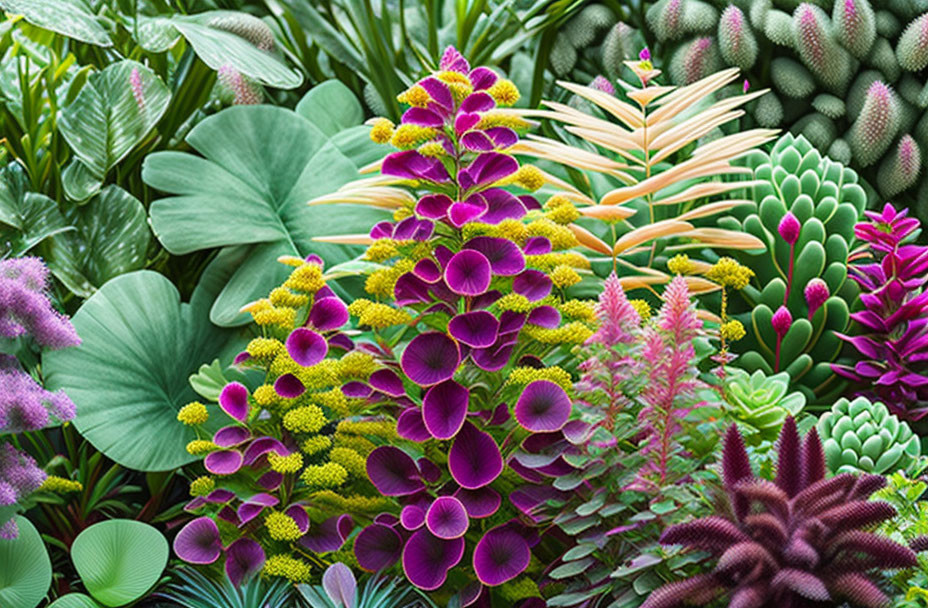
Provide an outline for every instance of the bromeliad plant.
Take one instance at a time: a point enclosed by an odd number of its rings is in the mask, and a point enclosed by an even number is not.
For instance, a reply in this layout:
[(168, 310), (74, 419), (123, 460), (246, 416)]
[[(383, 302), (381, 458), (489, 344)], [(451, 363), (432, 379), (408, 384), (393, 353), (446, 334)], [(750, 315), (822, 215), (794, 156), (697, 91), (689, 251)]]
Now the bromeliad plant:
[(346, 510), (361, 514), (378, 508), (379, 498), (365, 495), (365, 457), (375, 447), (370, 438), (391, 442), (396, 437), (387, 423), (362, 417), (363, 406), (348, 389), (353, 382), (366, 381), (376, 366), (370, 355), (354, 349), (351, 340), (338, 330), (348, 322), (348, 308), (325, 284), (321, 260), (312, 256), (308, 259), (285, 257), (280, 261), (295, 267), (286, 281), (266, 298), (245, 307), (262, 331), (235, 360), (249, 378), (258, 377), (252, 388), (238, 381), (225, 384), (218, 393), (218, 407), (195, 402), (183, 407), (176, 417), (185, 424), (196, 427), (201, 437), (186, 446), (189, 453), (204, 456), (203, 464), (208, 474), (194, 479), (189, 486), (193, 499), (184, 509), (198, 515), (179, 532), (173, 544), (178, 557), (194, 564), (213, 564), (225, 556), (225, 572), (235, 586), (259, 570), (267, 575), (307, 583), (312, 565), (320, 563), (317, 554), (339, 550), (354, 526)]
[(861, 328), (861, 336), (839, 336), (859, 350), (860, 360), (853, 366), (833, 365), (835, 372), (856, 382), (872, 400), (882, 402), (895, 414), (904, 419), (918, 421), (928, 414), (928, 294), (924, 287), (928, 278), (928, 247), (911, 243), (919, 227), (919, 221), (908, 216), (908, 209), (898, 211), (888, 202), (880, 212), (866, 211), (867, 220), (856, 225), (855, 232), (858, 239), (867, 243), (872, 263), (857, 262), (848, 270), (864, 292), (859, 296), (864, 309), (851, 315)]
[(652, 593), (642, 608), (674, 608), (689, 605), (706, 605), (724, 596), (733, 605), (743, 608), (774, 606), (837, 605), (844, 600), (854, 606), (876, 608), (888, 605), (891, 599), (876, 585), (870, 574), (875, 570), (913, 567), (917, 559), (912, 549), (865, 529), (895, 517), (897, 511), (887, 502), (870, 502), (868, 498), (887, 483), (883, 476), (864, 474), (859, 477), (846, 473), (825, 480), (825, 457), (817, 433), (813, 429), (802, 442), (793, 419), (788, 417), (780, 436), (776, 481), (755, 478), (740, 433), (733, 425), (725, 439), (722, 466), (729, 503), (716, 515), (669, 527), (662, 536), (660, 542), (708, 552), (718, 559), (713, 570), (682, 581), (671, 583)]

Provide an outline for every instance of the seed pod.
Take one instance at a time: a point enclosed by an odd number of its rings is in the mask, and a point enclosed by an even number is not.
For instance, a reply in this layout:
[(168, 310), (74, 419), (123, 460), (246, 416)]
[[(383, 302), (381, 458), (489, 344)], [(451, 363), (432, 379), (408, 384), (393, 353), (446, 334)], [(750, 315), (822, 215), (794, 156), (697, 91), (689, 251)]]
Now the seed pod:
[(228, 11), (222, 11), (222, 13), (206, 21), (208, 26), (234, 34), (248, 41), (258, 48), (265, 51), (273, 51), (275, 47), (274, 34), (270, 27), (260, 19), (246, 13)]

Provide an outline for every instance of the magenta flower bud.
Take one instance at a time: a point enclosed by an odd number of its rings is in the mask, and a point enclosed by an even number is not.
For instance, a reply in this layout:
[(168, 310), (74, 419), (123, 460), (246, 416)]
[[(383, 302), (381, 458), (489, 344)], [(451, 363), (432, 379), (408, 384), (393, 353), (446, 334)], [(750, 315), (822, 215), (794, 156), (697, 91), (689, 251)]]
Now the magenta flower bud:
[(798, 240), (801, 224), (792, 212), (787, 212), (779, 224), (778, 231), (780, 235), (785, 241), (791, 245), (794, 245)]
[(821, 278), (814, 278), (807, 283), (804, 292), (805, 299), (809, 308), (809, 317), (811, 318), (816, 312), (827, 300), (830, 296), (830, 292), (826, 283)]
[(646, 47), (639, 52), (639, 59), (642, 61), (650, 61), (651, 59), (651, 55), (649, 49)]
[(777, 336), (781, 339), (786, 335), (793, 321), (792, 316), (788, 308), (784, 306), (780, 306), (774, 314), (771, 321), (772, 326)]
[(750, 83), (748, 79), (745, 79), (743, 83), (743, 93), (747, 93), (750, 88)]

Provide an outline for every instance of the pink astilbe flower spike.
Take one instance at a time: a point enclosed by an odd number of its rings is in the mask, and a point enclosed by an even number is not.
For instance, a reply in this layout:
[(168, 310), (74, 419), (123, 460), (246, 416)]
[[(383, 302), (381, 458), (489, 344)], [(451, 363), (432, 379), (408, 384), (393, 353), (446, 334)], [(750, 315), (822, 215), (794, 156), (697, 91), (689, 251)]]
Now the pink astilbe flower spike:
[(632, 343), (635, 339), (631, 332), (640, 325), (641, 320), (639, 314), (629, 302), (618, 278), (614, 272), (604, 281), (604, 290), (596, 306), (596, 314), (599, 327), (595, 334), (588, 339), (587, 343), (597, 342), (609, 345), (620, 343)]
[(140, 110), (145, 110), (145, 103), (143, 85), (140, 72), (137, 68), (133, 68), (130, 77), (130, 86), (137, 105)]

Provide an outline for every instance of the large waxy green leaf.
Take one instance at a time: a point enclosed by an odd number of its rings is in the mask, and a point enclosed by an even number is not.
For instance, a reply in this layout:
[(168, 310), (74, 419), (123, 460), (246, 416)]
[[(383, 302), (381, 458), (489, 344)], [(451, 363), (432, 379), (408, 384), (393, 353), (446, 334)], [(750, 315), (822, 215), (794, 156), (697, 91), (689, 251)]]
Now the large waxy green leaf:
[(138, 269), (144, 266), (150, 239), (146, 210), (138, 200), (120, 187), (113, 185), (106, 188), (85, 205), (73, 207), (65, 214), (65, 218), (76, 230), (59, 235), (52, 239), (48, 251), (47, 260), (55, 275), (73, 292), (84, 297), (89, 297), (95, 289), (118, 275)]
[(82, 163), (83, 168), (69, 168), (65, 175), (64, 184), (69, 196), (78, 200), (85, 200), (95, 189), (90, 187), (88, 173), (101, 185), (107, 172), (141, 142), (162, 116), (170, 103), (171, 93), (157, 75), (147, 67), (135, 61), (123, 60), (91, 75), (74, 101), (63, 109), (59, 121), (59, 129), (73, 150), (76, 162)]
[(30, 24), (88, 43), (105, 47), (113, 45), (106, 31), (84, 4), (78, 0), (0, 0), (0, 8), (11, 14), (22, 15)]
[(46, 549), (38, 532), (31, 522), (22, 516), (16, 516), (15, 520), (18, 527), (18, 537), (12, 540), (0, 539), (0, 603), (0, 607), (33, 608), (43, 600), (51, 583), (52, 577), (51, 563)]
[(247, 323), (250, 317), (239, 313), (240, 306), (264, 296), (286, 278), (289, 269), (275, 262), (278, 255), (306, 255), (312, 252), (321, 255), (329, 267), (353, 258), (360, 252), (359, 248), (313, 242), (316, 236), (368, 232), (372, 225), (388, 216), (383, 211), (355, 205), (306, 206), (308, 200), (333, 191), (358, 176), (357, 168), (318, 128), (292, 111), (268, 106), (241, 106), (229, 108), (201, 122), (187, 137), (188, 143), (203, 156), (165, 150), (148, 156), (143, 167), (143, 179), (152, 187), (173, 195), (153, 202), (150, 208), (152, 228), (164, 247), (176, 255), (214, 247), (251, 245), (245, 260), (228, 281), (210, 312), (213, 322), (225, 326)]
[[(219, 358), (227, 363), (232, 355), (224, 349), (234, 347), (235, 333), (215, 326), (208, 320), (208, 311), (224, 279), (223, 268), (236, 261), (220, 255), (211, 265), (189, 303), (182, 303), (174, 285), (162, 275), (149, 271), (136, 271), (111, 280), (85, 302), (71, 320), (83, 341), (79, 347), (43, 353), (43, 364), (49, 390), (67, 387), (67, 392), (77, 406), (76, 428), (100, 451), (123, 466), (144, 471), (163, 471), (175, 469), (195, 460), (184, 448), (197, 434), (176, 419), (178, 409), (198, 398), (187, 380), (204, 362)], [(230, 421), (218, 408), (210, 416), (207, 432)]]
[(54, 602), (47, 608), (100, 608), (100, 605), (92, 597), (79, 593), (70, 593), (59, 598)]
[(301, 100), (296, 106), (295, 111), (312, 122), (325, 134), (330, 137), (347, 128), (360, 125), (365, 117), (360, 103), (350, 89), (338, 80), (332, 79), (314, 86)]
[(55, 201), (41, 194), (28, 191), (29, 187), (28, 178), (19, 163), (12, 162), (0, 171), (0, 254), (6, 243), (10, 243), (13, 256), (23, 255), (42, 241), (49, 237), (71, 229), (62, 215)]
[(75, 538), (71, 548), (71, 557), (85, 587), (95, 600), (109, 607), (122, 606), (141, 597), (157, 582), (167, 563), (169, 553), (167, 540), (157, 529), (150, 525), (134, 520), (115, 519), (98, 523), (86, 529)]

